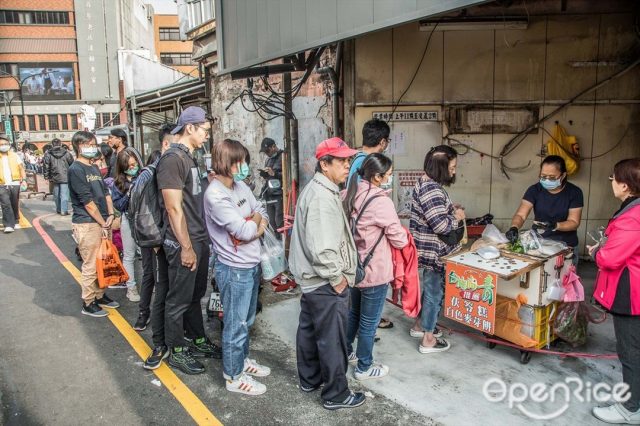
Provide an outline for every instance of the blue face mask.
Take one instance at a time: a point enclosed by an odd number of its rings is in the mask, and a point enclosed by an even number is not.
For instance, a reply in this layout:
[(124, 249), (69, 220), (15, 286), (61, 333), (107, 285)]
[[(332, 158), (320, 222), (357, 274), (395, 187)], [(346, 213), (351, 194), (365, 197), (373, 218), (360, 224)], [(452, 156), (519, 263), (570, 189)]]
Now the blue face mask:
[(391, 175), (387, 178), (389, 179), (385, 182), (380, 184), (380, 188), (386, 190), (391, 189), (393, 185), (393, 175)]
[(544, 179), (540, 179), (540, 183), (543, 187), (544, 189), (549, 190), (554, 190), (560, 187), (561, 185), (561, 179), (555, 180)]
[(234, 173), (233, 174), (233, 180), (236, 182), (242, 181), (248, 177), (250, 173), (250, 171), (249, 167), (246, 162), (243, 162), (240, 166), (238, 172)]
[(139, 170), (139, 166), (136, 166), (132, 168), (125, 171), (124, 173), (128, 175), (129, 176), (133, 177), (137, 176)]

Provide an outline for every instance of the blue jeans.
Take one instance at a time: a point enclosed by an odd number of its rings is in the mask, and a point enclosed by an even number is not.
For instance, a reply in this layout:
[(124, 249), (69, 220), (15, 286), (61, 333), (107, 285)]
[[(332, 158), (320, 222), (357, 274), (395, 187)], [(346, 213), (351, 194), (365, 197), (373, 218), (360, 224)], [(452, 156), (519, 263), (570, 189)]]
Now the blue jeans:
[(215, 279), (220, 291), (221, 299), (224, 311), (224, 326), (222, 334), (223, 373), (224, 379), (235, 380), (240, 377), (244, 368), (244, 361), (249, 355), (249, 329), (255, 321), (259, 285), (260, 287), (261, 270), (259, 265), (251, 268), (239, 268), (226, 265), (216, 260), (215, 267)]
[(444, 273), (420, 268), (419, 275), (421, 283), (422, 297), (421, 326), (425, 332), (433, 332), (436, 326), (437, 322), (442, 306), (444, 299)]
[(53, 183), (53, 194), (57, 213), (68, 214), (69, 188), (67, 183)]
[(347, 335), (348, 353), (353, 352), (352, 346), (357, 333), (358, 341), (356, 351), (356, 355), (358, 359), (357, 369), (362, 372), (368, 370), (373, 361), (373, 357), (372, 353), (376, 331), (382, 314), (388, 288), (387, 284), (360, 289), (355, 287), (350, 288), (351, 301), (348, 322)]

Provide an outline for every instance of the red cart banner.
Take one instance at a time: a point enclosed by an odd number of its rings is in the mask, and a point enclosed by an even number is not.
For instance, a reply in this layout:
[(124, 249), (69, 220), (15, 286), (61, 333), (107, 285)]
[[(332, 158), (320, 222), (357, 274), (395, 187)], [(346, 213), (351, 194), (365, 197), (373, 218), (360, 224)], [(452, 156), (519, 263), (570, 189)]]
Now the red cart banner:
[(447, 262), (446, 266), (445, 285), (444, 316), (485, 333), (493, 335), (495, 323), (495, 311), (497, 274), (453, 263)]

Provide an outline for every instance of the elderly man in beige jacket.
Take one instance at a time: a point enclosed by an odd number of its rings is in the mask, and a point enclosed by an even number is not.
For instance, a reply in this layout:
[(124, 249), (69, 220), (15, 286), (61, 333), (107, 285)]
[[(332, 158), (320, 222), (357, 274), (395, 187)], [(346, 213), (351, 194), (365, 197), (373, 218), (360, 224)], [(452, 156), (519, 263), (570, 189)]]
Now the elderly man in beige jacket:
[(346, 375), (348, 361), (346, 333), (349, 304), (347, 286), (354, 286), (357, 257), (356, 248), (339, 195), (339, 185), (347, 179), (349, 171), (349, 159), (358, 152), (350, 148), (340, 138), (331, 138), (320, 143), (316, 149), (317, 167), (313, 179), (303, 190), (298, 201), (291, 243), (289, 259), (291, 270), (302, 290), (301, 309), (297, 334), (297, 363), (301, 390), (312, 393), (323, 385), (322, 396), (324, 408), (332, 410), (360, 406), (366, 401), (362, 392), (354, 393), (348, 387)]

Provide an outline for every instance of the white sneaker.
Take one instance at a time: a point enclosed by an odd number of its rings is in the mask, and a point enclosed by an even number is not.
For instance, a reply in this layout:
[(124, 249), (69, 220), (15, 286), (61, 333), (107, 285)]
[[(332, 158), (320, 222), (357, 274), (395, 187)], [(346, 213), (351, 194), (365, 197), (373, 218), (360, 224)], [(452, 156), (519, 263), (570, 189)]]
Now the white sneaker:
[[(410, 329), (410, 336), (416, 338), (422, 338), (424, 335), (424, 331), (420, 331), (414, 330), (414, 328)], [(443, 334), (442, 332), (438, 327), (434, 328), (433, 334), (435, 338), (441, 338)]]
[(226, 380), (226, 389), (231, 392), (235, 392), (240, 393), (247, 395), (260, 395), (266, 392), (266, 387), (264, 384), (260, 383), (248, 375), (243, 373), (237, 380)]
[(355, 352), (351, 352), (348, 356), (348, 362), (349, 364), (353, 364), (357, 363), (358, 359)]
[(14, 225), (14, 229), (21, 229), (21, 225), (19, 223), (16, 223), (15, 227)]
[(4, 231), (5, 234), (12, 233), (14, 232), (14, 228), (10, 227), (6, 227), (5, 226)]
[(132, 302), (139, 302), (140, 300), (140, 296), (137, 289), (134, 287), (127, 289), (126, 297)]
[(264, 377), (269, 376), (271, 372), (270, 368), (259, 364), (253, 359), (246, 358), (244, 361), (244, 367), (243, 372), (257, 377)]
[(354, 372), (354, 377), (358, 380), (362, 381), (363, 380), (371, 379), (375, 379), (383, 377), (387, 375), (389, 371), (388, 367), (382, 364), (372, 364), (369, 369), (363, 372), (360, 371), (356, 368)]
[(621, 403), (617, 403), (610, 406), (604, 407), (593, 407), (592, 413), (595, 417), (604, 422), (615, 424), (640, 424), (640, 409), (635, 412), (629, 412)]

